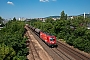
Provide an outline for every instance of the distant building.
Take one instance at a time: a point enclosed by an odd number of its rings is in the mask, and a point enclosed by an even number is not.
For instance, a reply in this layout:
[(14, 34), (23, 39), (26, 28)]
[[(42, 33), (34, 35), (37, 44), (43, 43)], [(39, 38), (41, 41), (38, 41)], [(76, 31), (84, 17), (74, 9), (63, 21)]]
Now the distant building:
[(0, 24), (0, 31), (3, 27), (2, 24)]
[(71, 18), (71, 20), (75, 18), (73, 16), (69, 18)]
[(18, 18), (19, 22), (21, 19), (22, 18)]
[(25, 21), (28, 21), (33, 20), (31, 18), (29, 19), (25, 19)]
[(44, 18), (48, 19), (46, 18), (52, 18), (54, 20), (60, 19), (60, 16), (51, 16), (47, 17)]
[(41, 20), (39, 21), (45, 22), (46, 18), (36, 18), (36, 20)]
[(23, 17), (21, 17), (17, 20), (21, 21), (25, 21), (27, 19)]

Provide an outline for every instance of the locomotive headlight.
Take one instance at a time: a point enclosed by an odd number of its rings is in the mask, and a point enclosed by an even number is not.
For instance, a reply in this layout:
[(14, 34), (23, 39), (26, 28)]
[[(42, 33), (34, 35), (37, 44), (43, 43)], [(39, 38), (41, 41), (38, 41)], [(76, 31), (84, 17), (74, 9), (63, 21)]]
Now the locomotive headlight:
[(40, 35), (42, 35), (41, 33)]
[(50, 43), (54, 43), (54, 41), (50, 41)]

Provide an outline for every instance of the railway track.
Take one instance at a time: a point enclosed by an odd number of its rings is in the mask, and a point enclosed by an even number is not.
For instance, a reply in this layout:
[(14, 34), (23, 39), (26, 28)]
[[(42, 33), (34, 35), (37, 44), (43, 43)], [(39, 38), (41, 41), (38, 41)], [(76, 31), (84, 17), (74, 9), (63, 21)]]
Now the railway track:
[(56, 54), (62, 58), (62, 60), (75, 60), (75, 59), (60, 49), (56, 48), (52, 48), (52, 49)]
[(74, 59), (79, 60), (90, 60), (90, 56), (87, 56), (81, 53), (70, 47), (65, 45), (66, 44), (60, 43), (62, 42), (57, 41), (57, 43), (59, 46), (57, 47), (65, 52), (69, 55), (73, 57)]
[(90, 60), (90, 58), (86, 56), (81, 53), (78, 52), (73, 49), (58, 41), (57, 40), (58, 47), (56, 48), (50, 48), (43, 42), (42, 41), (39, 37), (39, 34), (35, 33), (37, 32), (32, 31), (31, 32), (38, 41), (40, 44), (41, 46), (42, 44), (42, 46), (45, 51), (47, 51), (47, 52), (53, 59), (54, 60)]

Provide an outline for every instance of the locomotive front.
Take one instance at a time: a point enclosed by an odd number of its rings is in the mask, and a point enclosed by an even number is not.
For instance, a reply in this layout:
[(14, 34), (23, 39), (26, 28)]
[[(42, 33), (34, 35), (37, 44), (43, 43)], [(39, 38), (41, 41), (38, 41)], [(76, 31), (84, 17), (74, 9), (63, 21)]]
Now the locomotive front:
[(49, 42), (48, 42), (50, 46), (56, 46), (57, 45), (56, 42), (56, 37), (54, 36), (49, 36), (48, 39), (49, 37)]

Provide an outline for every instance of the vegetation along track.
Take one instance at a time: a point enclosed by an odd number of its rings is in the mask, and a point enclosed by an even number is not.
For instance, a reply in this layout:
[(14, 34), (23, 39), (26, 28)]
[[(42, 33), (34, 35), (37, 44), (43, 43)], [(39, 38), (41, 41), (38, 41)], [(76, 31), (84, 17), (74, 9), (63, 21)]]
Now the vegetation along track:
[(67, 53), (67, 54), (71, 56), (77, 60), (90, 60), (90, 56), (87, 56), (75, 50), (75, 49), (65, 45), (65, 44), (62, 43), (58, 41), (57, 40), (58, 48), (56, 49), (60, 49)]

